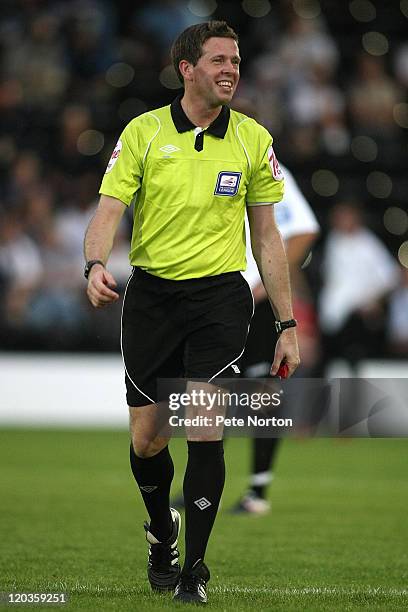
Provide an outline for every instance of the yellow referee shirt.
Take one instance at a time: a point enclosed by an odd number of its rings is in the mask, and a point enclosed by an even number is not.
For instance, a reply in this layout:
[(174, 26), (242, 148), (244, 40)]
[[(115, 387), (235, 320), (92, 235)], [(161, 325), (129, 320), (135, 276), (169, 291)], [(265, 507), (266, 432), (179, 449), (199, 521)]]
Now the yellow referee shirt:
[(135, 200), (134, 223), (130, 254), (130, 263), (160, 277), (177, 280), (210, 276), (232, 271), (244, 270), (246, 266), (244, 221), (245, 207), (280, 201), (283, 195), (283, 177), (273, 152), (271, 134), (254, 120), (224, 106), (216, 120), (205, 131), (193, 125), (183, 111), (179, 96), (172, 104), (138, 116), (127, 125), (116, 145), (101, 185), (100, 193), (114, 197), (129, 205)]

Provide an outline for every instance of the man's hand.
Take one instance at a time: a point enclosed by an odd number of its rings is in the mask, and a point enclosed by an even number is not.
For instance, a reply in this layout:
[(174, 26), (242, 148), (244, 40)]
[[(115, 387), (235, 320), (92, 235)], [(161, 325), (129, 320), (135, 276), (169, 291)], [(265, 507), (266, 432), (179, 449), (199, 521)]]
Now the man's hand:
[(111, 288), (118, 286), (112, 275), (100, 264), (95, 264), (92, 268), (89, 275), (87, 291), (88, 298), (93, 306), (97, 308), (102, 307), (119, 299), (119, 294), (111, 289)]
[(274, 360), (271, 369), (271, 375), (276, 376), (279, 368), (282, 364), (286, 364), (288, 369), (287, 377), (290, 377), (294, 373), (300, 362), (299, 351), (296, 332), (294, 328), (283, 330), (280, 335), (276, 344)]

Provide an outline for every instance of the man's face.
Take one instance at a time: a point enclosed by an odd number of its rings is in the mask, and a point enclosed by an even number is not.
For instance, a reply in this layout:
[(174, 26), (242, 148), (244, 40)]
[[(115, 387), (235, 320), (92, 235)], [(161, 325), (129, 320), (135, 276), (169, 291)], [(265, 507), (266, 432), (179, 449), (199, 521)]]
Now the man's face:
[(204, 98), (210, 107), (213, 107), (230, 102), (235, 92), (239, 79), (239, 67), (240, 59), (238, 45), (234, 39), (214, 37), (207, 40), (202, 47), (203, 53), (196, 65), (192, 69), (192, 74), (191, 87), (196, 93)]

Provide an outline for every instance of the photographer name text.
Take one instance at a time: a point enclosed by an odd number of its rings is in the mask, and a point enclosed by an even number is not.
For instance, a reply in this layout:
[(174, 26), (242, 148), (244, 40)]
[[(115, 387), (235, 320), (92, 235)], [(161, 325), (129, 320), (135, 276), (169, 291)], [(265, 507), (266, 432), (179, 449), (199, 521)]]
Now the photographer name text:
[(197, 416), (190, 418), (180, 417), (177, 415), (172, 415), (169, 419), (169, 424), (173, 427), (212, 427), (216, 426), (235, 427), (273, 427), (288, 428), (293, 427), (293, 421), (291, 418), (265, 417), (258, 415), (248, 415), (244, 418), (234, 417), (226, 417), (221, 415), (211, 416)]

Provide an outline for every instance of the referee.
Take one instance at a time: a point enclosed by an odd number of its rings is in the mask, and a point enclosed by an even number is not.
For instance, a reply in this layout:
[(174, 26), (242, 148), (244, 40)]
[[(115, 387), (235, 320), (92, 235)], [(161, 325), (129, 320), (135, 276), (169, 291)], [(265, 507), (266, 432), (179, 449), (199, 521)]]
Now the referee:
[(93, 306), (102, 307), (119, 299), (115, 280), (106, 267), (118, 225), (127, 206), (134, 202), (134, 224), (129, 257), (133, 270), (126, 287), (123, 304), (121, 344), (124, 363), (131, 432), (130, 463), (151, 522), (144, 524), (149, 545), (148, 578), (153, 589), (162, 591), (175, 589), (174, 599), (181, 602), (207, 603), (206, 584), (211, 576), (203, 560), (224, 485), (225, 473), (222, 437), (207, 439), (204, 433), (188, 432), (188, 458), (183, 487), (185, 502), (185, 561), (181, 570), (177, 542), (180, 529), (180, 514), (169, 506), (169, 493), (174, 471), (167, 438), (155, 430), (157, 411), (157, 378), (205, 379), (212, 385), (220, 377), (231, 377), (243, 352), (253, 309), (252, 292), (240, 272), (246, 268), (244, 214), (247, 208), (254, 254), (276, 318), (282, 322), (283, 333), (279, 337), (271, 370), (274, 375), (283, 361), (287, 363), (291, 375), (300, 362), (291, 302), (288, 268), (282, 239), (274, 221), (273, 204), (283, 196), (283, 176), (273, 152), (271, 135), (254, 120), (228, 108), (238, 83), (240, 60), (237, 35), (225, 22), (213, 21), (188, 27), (172, 45), (172, 59), (185, 91), (169, 105), (136, 117), (126, 126), (116, 145), (101, 184), (99, 205), (85, 235), (87, 294)]

